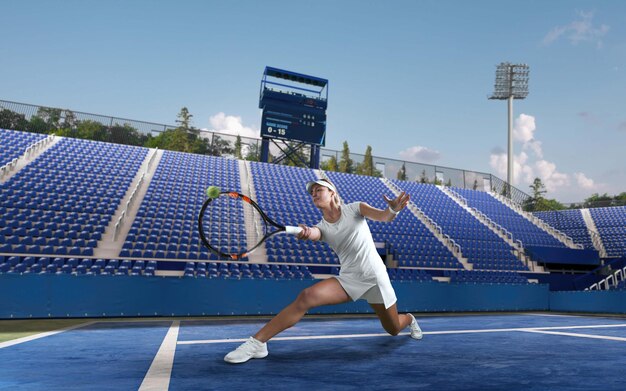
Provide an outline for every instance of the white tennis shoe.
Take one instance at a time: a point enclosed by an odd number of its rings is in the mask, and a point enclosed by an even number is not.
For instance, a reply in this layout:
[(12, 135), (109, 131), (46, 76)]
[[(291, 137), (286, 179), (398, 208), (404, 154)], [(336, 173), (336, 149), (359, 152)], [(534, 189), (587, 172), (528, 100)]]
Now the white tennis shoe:
[(226, 355), (224, 359), (226, 362), (235, 364), (238, 363), (243, 363), (253, 358), (263, 358), (268, 355), (267, 344), (259, 341), (254, 338), (255, 337), (250, 337), (247, 341), (242, 344), (237, 348)]
[(410, 334), (413, 339), (419, 340), (423, 338), (423, 334), (421, 329), (414, 316), (410, 313), (408, 313), (412, 320), (410, 324)]

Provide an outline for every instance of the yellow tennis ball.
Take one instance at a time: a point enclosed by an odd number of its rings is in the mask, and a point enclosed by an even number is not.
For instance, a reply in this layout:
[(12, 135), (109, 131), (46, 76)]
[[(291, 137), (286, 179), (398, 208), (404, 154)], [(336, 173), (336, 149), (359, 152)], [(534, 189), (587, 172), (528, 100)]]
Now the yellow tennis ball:
[(207, 196), (210, 198), (215, 198), (219, 197), (220, 192), (220, 188), (216, 186), (209, 186), (206, 191)]

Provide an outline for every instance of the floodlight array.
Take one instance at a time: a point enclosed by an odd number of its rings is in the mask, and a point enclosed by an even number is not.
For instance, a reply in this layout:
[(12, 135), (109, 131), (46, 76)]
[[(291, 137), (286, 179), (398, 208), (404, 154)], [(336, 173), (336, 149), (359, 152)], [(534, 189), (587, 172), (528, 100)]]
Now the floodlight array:
[(517, 99), (525, 99), (528, 95), (529, 66), (526, 64), (512, 64), (508, 62), (503, 62), (497, 66), (496, 73), (496, 79), (494, 87), (494, 92), (489, 99), (496, 99), (505, 100), (510, 98)]

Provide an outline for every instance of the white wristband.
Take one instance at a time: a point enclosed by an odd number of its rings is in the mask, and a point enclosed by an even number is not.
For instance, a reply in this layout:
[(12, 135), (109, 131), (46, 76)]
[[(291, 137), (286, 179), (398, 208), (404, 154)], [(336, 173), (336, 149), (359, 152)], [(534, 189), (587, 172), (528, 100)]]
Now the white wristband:
[(388, 208), (389, 212), (393, 214), (393, 215), (397, 215), (399, 212), (400, 211), (395, 211), (389, 206)]

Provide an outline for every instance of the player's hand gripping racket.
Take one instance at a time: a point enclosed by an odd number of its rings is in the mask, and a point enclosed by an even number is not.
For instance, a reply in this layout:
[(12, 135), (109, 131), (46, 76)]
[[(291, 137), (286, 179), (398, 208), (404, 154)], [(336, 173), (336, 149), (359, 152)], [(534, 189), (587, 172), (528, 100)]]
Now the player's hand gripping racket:
[(279, 233), (286, 233), (296, 235), (301, 232), (302, 228), (294, 226), (284, 226), (275, 222), (262, 211), (258, 204), (247, 196), (237, 192), (229, 191), (219, 192), (215, 191), (204, 203), (199, 214), (198, 223), (199, 236), (203, 244), (210, 250), (221, 257), (233, 259), (240, 259), (245, 257), (256, 249), (268, 238)]

